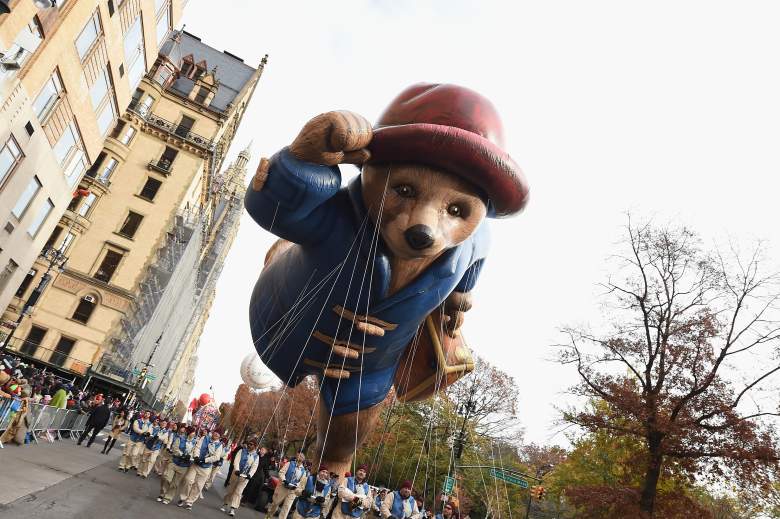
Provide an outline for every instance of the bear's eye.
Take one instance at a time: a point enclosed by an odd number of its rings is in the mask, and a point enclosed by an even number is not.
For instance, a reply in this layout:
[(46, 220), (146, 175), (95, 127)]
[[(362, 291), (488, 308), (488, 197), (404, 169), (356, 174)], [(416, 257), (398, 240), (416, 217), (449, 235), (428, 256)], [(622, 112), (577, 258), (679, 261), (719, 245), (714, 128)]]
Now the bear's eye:
[(448, 213), (452, 216), (456, 217), (460, 217), (464, 214), (460, 206), (456, 204), (450, 204), (447, 209)]
[(413, 187), (409, 185), (400, 185), (394, 188), (398, 195), (404, 198), (411, 198), (414, 196), (415, 192)]

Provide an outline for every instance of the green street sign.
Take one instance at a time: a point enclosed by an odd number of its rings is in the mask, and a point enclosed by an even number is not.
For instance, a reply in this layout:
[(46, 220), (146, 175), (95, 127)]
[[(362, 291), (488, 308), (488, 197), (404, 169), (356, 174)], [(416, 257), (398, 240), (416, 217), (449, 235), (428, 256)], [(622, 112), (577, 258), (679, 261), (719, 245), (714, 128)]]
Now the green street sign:
[(509, 483), (517, 485), (524, 489), (529, 488), (529, 483), (525, 480), (519, 477), (501, 470), (491, 468), (489, 472), (491, 476), (497, 479), (503, 480)]
[(454, 487), (455, 483), (455, 478), (448, 476), (446, 476), (444, 482), (443, 492), (446, 494), (450, 494), (452, 491)]

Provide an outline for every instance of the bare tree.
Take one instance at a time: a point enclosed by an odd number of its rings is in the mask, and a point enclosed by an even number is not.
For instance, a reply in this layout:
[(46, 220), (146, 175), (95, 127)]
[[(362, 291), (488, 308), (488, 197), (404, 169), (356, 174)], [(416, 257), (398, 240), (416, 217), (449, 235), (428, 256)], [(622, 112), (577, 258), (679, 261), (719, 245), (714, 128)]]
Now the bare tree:
[(638, 500), (641, 517), (653, 517), (659, 477), (668, 463), (694, 478), (722, 479), (727, 473), (732, 482), (758, 491), (757, 496), (769, 495), (778, 470), (779, 453), (772, 419), (778, 416), (776, 402), (766, 404), (764, 394), (780, 372), (777, 348), (780, 331), (778, 274), (764, 272), (763, 250), (760, 243), (746, 256), (732, 245), (726, 254), (705, 249), (697, 235), (685, 227), (659, 227), (649, 223), (634, 225), (629, 216), (624, 254), (614, 257), (618, 269), (604, 285), (603, 303), (608, 322), (597, 333), (583, 327), (565, 327), (566, 342), (561, 345), (560, 362), (575, 366), (581, 380), (573, 389), (575, 394), (606, 403), (564, 413), (564, 419), (585, 429), (641, 439), (645, 449), (644, 476)]

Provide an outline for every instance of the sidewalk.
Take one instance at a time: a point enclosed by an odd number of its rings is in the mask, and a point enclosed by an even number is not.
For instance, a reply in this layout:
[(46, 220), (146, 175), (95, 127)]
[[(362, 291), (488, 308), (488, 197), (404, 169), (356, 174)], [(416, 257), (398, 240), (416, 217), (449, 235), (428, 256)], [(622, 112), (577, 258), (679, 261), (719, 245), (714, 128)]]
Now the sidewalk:
[(65, 437), (52, 443), (44, 442), (22, 446), (11, 444), (0, 450), (0, 507), (29, 494), (43, 490), (73, 476), (109, 462), (117, 464), (126, 440), (124, 436), (119, 438), (109, 455), (100, 454), (107, 434), (101, 431), (90, 449), (85, 448), (86, 440), (82, 446), (77, 446), (74, 441)]

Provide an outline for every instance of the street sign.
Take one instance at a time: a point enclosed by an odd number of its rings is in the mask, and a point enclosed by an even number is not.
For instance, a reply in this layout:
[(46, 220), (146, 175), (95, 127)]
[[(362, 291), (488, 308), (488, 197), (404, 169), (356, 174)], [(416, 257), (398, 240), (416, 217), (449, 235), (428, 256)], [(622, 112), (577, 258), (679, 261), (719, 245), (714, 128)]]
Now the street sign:
[(501, 470), (491, 468), (489, 472), (494, 478), (502, 480), (507, 482), (513, 484), (517, 485), (524, 489), (529, 488), (529, 483), (525, 480), (519, 477)]
[(444, 482), (443, 492), (446, 494), (450, 494), (452, 491), (454, 487), (455, 483), (455, 478), (448, 476), (446, 476)]

